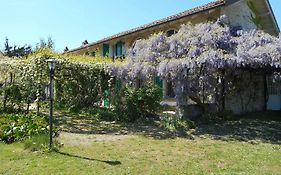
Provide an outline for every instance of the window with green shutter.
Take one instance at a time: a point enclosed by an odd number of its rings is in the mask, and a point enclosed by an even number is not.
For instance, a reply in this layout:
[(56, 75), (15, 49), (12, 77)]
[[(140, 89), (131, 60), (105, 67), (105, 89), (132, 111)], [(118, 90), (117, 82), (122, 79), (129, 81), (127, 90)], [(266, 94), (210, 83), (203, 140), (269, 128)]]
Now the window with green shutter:
[(109, 56), (109, 44), (103, 44), (103, 56)]
[(122, 43), (123, 42), (119, 41), (115, 44), (115, 56), (122, 56)]
[(163, 95), (163, 80), (158, 76), (156, 76), (155, 79), (155, 84), (159, 87), (160, 87), (162, 91), (161, 92), (162, 97)]
[(158, 76), (156, 76), (155, 79), (155, 84), (161, 88), (163, 88), (163, 80)]
[(92, 53), (91, 51), (91, 56), (94, 57), (96, 56), (96, 52), (94, 50)]

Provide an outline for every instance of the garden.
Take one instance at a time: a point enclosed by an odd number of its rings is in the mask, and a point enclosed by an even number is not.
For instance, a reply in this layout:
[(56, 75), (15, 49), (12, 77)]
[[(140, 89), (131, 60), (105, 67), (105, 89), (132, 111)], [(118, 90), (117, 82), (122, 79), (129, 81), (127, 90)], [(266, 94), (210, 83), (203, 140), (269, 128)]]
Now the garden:
[[(281, 153), (281, 123), (280, 112), (253, 113), (252, 106), (257, 100), (259, 79), (269, 75), (273, 76), (275, 81), (280, 81), (281, 59), (281, 39), (259, 31), (244, 32), (238, 27), (229, 27), (226, 22), (228, 17), (222, 16), (217, 21), (193, 25), (189, 24), (183, 25), (177, 34), (167, 38), (163, 33), (156, 34), (147, 39), (138, 41), (129, 51), (126, 60), (113, 60), (107, 57), (78, 56), (58, 53), (47, 47), (41, 47), (21, 58), (3, 56), (0, 60), (1, 84), (0, 133), (1, 173), (14, 174), (54, 174), (58, 172), (68, 174), (185, 174), (222, 174), (234, 173), (257, 174), (276, 174), (280, 173)], [(50, 86), (47, 62), (51, 57), (56, 59), (54, 82), (54, 122), (53, 135), (55, 139), (52, 148), (49, 147), (49, 114)], [(172, 82), (175, 90), (176, 107), (163, 105), (163, 91), (161, 86), (157, 85), (158, 78)], [(241, 115), (237, 115), (226, 108), (227, 97), (239, 96)], [(186, 107), (191, 102), (197, 106), (200, 111), (197, 116), (191, 116)]]

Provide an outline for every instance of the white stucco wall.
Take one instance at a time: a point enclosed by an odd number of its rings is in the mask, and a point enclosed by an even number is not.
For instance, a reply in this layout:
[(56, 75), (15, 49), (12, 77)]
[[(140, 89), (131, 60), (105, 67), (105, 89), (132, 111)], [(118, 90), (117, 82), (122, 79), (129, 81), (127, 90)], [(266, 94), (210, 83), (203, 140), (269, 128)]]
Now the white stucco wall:
[(247, 0), (241, 0), (237, 2), (228, 6), (226, 6), (222, 9), (221, 13), (223, 13), (220, 15), (227, 15), (231, 26), (240, 26), (244, 29), (243, 30), (249, 31), (248, 30), (256, 29), (258, 27), (252, 22), (251, 17), (251, 15), (255, 16), (253, 12), (250, 9), (247, 4)]

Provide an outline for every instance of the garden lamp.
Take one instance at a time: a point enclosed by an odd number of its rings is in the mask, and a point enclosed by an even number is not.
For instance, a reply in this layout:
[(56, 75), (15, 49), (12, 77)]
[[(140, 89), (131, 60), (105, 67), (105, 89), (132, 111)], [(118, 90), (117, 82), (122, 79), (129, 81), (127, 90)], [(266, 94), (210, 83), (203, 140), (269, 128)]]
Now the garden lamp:
[(50, 58), (52, 59), (48, 59), (47, 61), (50, 73), (54, 74), (55, 67), (56, 61), (54, 58)]
[(55, 69), (55, 64), (56, 62), (54, 58), (52, 58), (47, 60), (48, 65), (50, 74), (50, 93), (49, 91), (50, 97), (50, 112), (49, 123), (50, 127), (49, 130), (50, 128), (49, 138), (50, 136), (49, 145), (50, 150), (52, 147), (53, 140), (52, 137), (53, 133), (52, 135), (53, 123), (52, 119), (53, 117), (53, 102), (54, 94), (53, 96), (54, 91), (53, 86), (54, 77)]

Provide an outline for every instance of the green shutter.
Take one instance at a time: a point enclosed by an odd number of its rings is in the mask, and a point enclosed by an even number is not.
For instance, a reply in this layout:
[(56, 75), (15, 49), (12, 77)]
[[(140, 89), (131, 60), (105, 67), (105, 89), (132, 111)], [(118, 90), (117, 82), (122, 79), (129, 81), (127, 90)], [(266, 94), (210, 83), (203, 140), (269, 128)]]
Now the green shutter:
[(161, 96), (163, 96), (163, 80), (158, 76), (156, 76), (155, 79), (155, 83), (159, 88), (160, 86), (161, 92)]
[(156, 76), (155, 79), (155, 84), (161, 88), (163, 88), (163, 80), (158, 76)]
[(103, 56), (109, 56), (109, 44), (103, 44)]
[(116, 47), (115, 52), (116, 57), (117, 56), (121, 56), (122, 54), (122, 43), (123, 42), (119, 41), (115, 44), (115, 49)]
[(104, 106), (105, 108), (109, 108), (110, 106), (109, 100), (110, 92), (109, 90), (105, 90), (103, 96), (104, 94), (104, 99), (103, 100)]
[(96, 52), (94, 50), (92, 53), (91, 51), (91, 56), (94, 57), (96, 56)]

